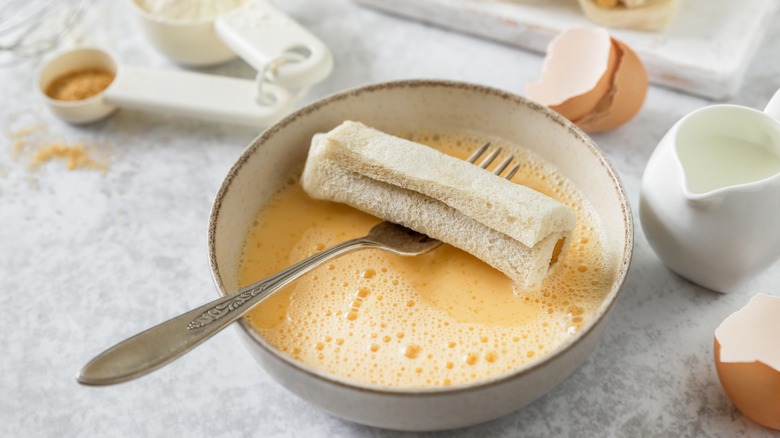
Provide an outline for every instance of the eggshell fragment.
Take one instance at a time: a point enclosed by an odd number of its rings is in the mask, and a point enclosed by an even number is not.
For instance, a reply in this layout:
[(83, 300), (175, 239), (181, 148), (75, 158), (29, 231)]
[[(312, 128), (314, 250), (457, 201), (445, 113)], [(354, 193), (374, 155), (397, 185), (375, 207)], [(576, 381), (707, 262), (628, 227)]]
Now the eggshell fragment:
[(634, 117), (643, 104), (648, 86), (647, 72), (638, 56), (625, 44), (610, 37), (604, 28), (574, 27), (563, 32), (554, 38), (549, 45), (539, 81), (528, 83), (525, 90), (528, 97), (555, 110), (588, 132), (602, 132), (616, 128)]
[(601, 101), (594, 111), (577, 121), (577, 125), (587, 132), (593, 133), (609, 131), (618, 127), (627, 122), (637, 114), (643, 105), (647, 92), (649, 84), (648, 76), (643, 64), (635, 52), (623, 43), (613, 39), (619, 59), (610, 93)]
[(549, 44), (542, 69), (542, 74), (538, 82), (531, 82), (526, 85), (526, 94), (534, 99), (548, 106), (571, 120), (576, 120), (592, 112), (610, 90), (617, 59), (608, 32), (602, 28), (575, 27), (556, 36)]
[(717, 373), (725, 392), (739, 410), (747, 417), (766, 427), (780, 430), (780, 298), (758, 293), (747, 305), (724, 320), (715, 332), (714, 347), (714, 356)]

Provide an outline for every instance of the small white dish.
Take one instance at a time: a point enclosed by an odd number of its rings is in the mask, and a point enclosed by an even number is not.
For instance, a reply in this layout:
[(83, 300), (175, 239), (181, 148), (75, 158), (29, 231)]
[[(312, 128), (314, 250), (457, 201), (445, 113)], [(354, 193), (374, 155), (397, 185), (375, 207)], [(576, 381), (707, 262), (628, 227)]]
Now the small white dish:
[(126, 0), (140, 28), (154, 48), (167, 57), (177, 63), (188, 66), (207, 66), (221, 64), (236, 58), (236, 54), (218, 37), (214, 28), (215, 18), (209, 18), (197, 21), (177, 21), (155, 16), (145, 10), (134, 0)]
[[(262, 91), (266, 98), (261, 102), (259, 96), (260, 90), (256, 81), (186, 71), (150, 69), (121, 65), (115, 56), (99, 48), (79, 48), (62, 52), (42, 65), (35, 82), (38, 93), (52, 112), (61, 119), (72, 124), (91, 123), (109, 116), (119, 107), (202, 119), (231, 124), (238, 124), (261, 128), (269, 126), (291, 111), (295, 98), (288, 90), (275, 84), (264, 84)], [(51, 82), (60, 76), (87, 68), (97, 68), (106, 70), (114, 74), (114, 79), (106, 89), (95, 95), (85, 99), (73, 101), (61, 101), (47, 96), (45, 91)]]
[(205, 66), (223, 63), (239, 56), (262, 75), (270, 75), (275, 83), (287, 88), (304, 88), (320, 82), (330, 74), (333, 68), (333, 57), (328, 47), (317, 37), (268, 0), (247, 0), (233, 9), (226, 10), (218, 16), (196, 20), (175, 20), (151, 14), (139, 5), (138, 0), (127, 0), (143, 32), (151, 44), (161, 53), (173, 61), (186, 66)]
[[(74, 71), (91, 68), (109, 71), (116, 76), (119, 68), (118, 64), (113, 56), (107, 52), (94, 48), (83, 48), (65, 52), (45, 63), (39, 71), (35, 79), (35, 88), (37, 93), (54, 115), (68, 123), (79, 124), (91, 123), (109, 116), (116, 110), (117, 106), (106, 101), (104, 97), (106, 90), (88, 98), (76, 101), (62, 101), (49, 97), (45, 91), (51, 82), (61, 75)], [(112, 88), (113, 82), (108, 88)]]

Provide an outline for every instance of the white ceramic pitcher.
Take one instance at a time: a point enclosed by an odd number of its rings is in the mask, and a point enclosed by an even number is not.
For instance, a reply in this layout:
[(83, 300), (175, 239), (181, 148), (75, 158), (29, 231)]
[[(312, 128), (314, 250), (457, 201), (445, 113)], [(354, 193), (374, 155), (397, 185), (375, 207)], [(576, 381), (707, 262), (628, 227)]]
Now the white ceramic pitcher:
[(714, 105), (694, 111), (677, 122), (664, 137), (648, 161), (642, 180), (640, 200), (640, 220), (647, 239), (656, 253), (671, 270), (700, 285), (719, 292), (732, 292), (749, 278), (768, 268), (780, 258), (780, 89), (763, 112), (738, 105)]

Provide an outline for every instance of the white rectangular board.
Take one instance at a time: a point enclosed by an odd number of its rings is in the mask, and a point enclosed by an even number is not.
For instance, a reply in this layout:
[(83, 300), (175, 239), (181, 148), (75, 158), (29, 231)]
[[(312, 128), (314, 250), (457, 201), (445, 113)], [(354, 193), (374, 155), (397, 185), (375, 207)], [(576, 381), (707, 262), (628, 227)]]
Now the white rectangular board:
[[(666, 30), (654, 32), (619, 29), (609, 29), (612, 35), (630, 46), (646, 64), (651, 83), (714, 99), (725, 99), (734, 96), (740, 88), (744, 74), (759, 44), (780, 6), (780, 0), (682, 0), (676, 17)], [(506, 43), (544, 54), (548, 42), (562, 30), (578, 25), (596, 25), (583, 14), (576, 0), (355, 0), (361, 3), (388, 12)]]

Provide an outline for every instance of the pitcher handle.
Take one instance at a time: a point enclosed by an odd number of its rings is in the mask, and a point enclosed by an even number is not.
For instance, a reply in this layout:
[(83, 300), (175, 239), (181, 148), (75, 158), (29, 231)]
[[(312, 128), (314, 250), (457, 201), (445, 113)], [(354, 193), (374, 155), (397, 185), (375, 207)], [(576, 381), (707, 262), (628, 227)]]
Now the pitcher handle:
[(764, 112), (776, 120), (780, 121), (780, 90), (778, 90), (770, 100), (765, 109)]

